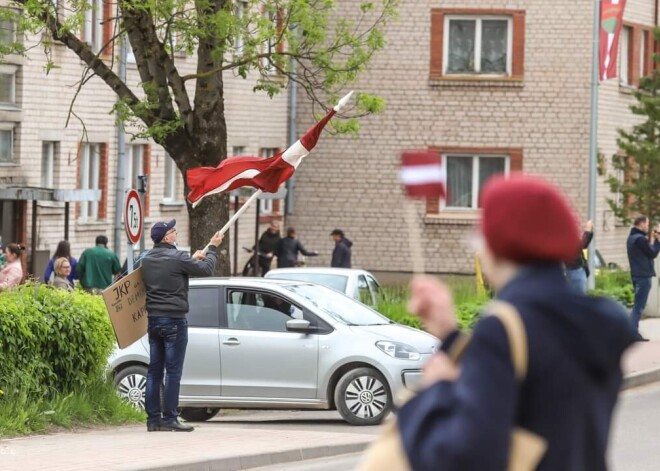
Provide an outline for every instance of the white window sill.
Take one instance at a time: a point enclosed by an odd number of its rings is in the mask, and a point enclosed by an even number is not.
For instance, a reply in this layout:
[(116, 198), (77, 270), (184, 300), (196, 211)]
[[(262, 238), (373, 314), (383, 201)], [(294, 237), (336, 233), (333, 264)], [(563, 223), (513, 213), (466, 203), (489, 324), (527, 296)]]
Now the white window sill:
[(78, 219), (75, 223), (75, 231), (88, 231), (97, 230), (101, 227), (105, 228), (109, 226), (110, 222), (102, 220), (84, 220)]
[(432, 87), (465, 87), (469, 88), (486, 87), (517, 88), (524, 88), (524, 81), (523, 77), (500, 76), (484, 75), (446, 75), (439, 77), (431, 77), (428, 84)]
[(65, 202), (47, 201), (39, 201), (37, 204), (38, 207), (43, 208), (47, 208), (64, 209)]
[(161, 200), (160, 205), (161, 210), (168, 211), (176, 211), (180, 210), (186, 206), (185, 202), (183, 201), (162, 201)]
[(480, 218), (480, 210), (453, 211), (444, 209), (438, 214), (427, 214), (424, 218), (424, 223), (431, 225), (460, 225), (471, 226), (478, 222)]
[(18, 163), (14, 162), (0, 162), (0, 167), (18, 167), (22, 166)]
[(12, 103), (0, 103), (0, 110), (4, 111), (8, 111), (21, 112), (21, 108), (19, 108), (16, 104)]

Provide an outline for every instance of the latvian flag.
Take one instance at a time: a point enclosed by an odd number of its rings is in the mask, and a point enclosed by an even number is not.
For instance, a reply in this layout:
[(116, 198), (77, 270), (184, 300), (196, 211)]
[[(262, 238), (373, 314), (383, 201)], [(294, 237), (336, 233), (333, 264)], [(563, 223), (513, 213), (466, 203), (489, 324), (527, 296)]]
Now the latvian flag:
[(195, 208), (204, 197), (214, 194), (233, 190), (245, 186), (250, 186), (269, 193), (277, 192), (281, 184), (291, 177), (303, 158), (307, 156), (317, 143), (323, 129), (332, 117), (343, 109), (350, 99), (353, 92), (350, 92), (312, 128), (299, 140), (284, 151), (266, 159), (258, 157), (248, 156), (231, 157), (224, 160), (216, 167), (201, 167), (188, 170), (186, 176), (189, 189), (188, 200)]
[(408, 151), (402, 153), (401, 160), (401, 168), (400, 177), (406, 191), (407, 196), (414, 198), (443, 198), (446, 194), (446, 173), (441, 163), (441, 158), (438, 153), (424, 150)]

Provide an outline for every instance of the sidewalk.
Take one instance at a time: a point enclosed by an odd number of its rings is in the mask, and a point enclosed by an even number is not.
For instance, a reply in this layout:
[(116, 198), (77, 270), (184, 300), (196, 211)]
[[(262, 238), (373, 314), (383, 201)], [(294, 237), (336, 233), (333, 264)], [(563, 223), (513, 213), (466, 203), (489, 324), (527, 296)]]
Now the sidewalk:
[[(196, 425), (194, 433), (147, 433), (144, 425), (109, 428), (71, 433), (62, 433), (5, 440), (0, 441), (0, 470), (34, 470), (119, 470), (123, 471), (149, 469), (174, 470), (214, 470), (231, 471), (361, 451), (373, 440), (379, 427), (352, 427), (336, 421), (337, 414), (320, 412), (253, 413), (242, 416), (227, 417)], [(624, 356), (623, 367), (627, 378), (625, 387), (632, 387), (660, 380), (660, 318), (642, 321), (641, 331), (652, 341), (637, 344)]]

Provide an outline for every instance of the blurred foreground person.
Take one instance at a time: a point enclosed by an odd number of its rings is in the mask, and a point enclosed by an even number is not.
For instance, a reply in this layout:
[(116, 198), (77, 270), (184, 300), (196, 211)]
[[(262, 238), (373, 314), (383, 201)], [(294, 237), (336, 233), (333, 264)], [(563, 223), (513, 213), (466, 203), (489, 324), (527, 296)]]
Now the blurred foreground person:
[[(571, 288), (564, 277), (563, 262), (573, 259), (580, 248), (581, 238), (572, 212), (565, 198), (549, 182), (529, 176), (513, 175), (508, 179), (494, 177), (483, 190), (481, 232), (485, 240), (481, 253), (483, 271), (497, 293), (495, 302), (485, 308), (485, 315), (476, 325), (470, 339), (458, 331), (450, 292), (446, 286), (431, 277), (416, 277), (411, 286), (410, 309), (419, 315), (428, 330), (443, 341), (441, 351), (430, 359), (424, 372), (425, 389), (401, 407), (397, 416), (400, 447), (411, 470), (477, 471), (514, 469), (556, 471), (598, 471), (606, 469), (606, 453), (612, 413), (622, 381), (620, 365), (622, 353), (634, 340), (634, 331), (624, 310), (613, 300), (586, 296)], [(511, 462), (533, 451), (537, 455), (526, 466), (514, 467)], [(467, 344), (458, 365), (450, 359), (457, 356), (456, 350)]]

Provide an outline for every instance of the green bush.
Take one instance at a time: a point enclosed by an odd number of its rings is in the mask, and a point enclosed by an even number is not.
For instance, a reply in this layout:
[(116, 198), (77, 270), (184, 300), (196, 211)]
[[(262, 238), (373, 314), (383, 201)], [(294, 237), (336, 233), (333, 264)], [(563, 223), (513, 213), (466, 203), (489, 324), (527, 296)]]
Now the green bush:
[[(115, 337), (102, 298), (80, 291), (70, 292), (39, 284), (28, 284), (18, 288), (5, 291), (0, 295), (0, 422), (0, 434), (19, 433), (42, 429), (44, 424), (66, 422), (86, 414), (78, 414), (65, 419), (67, 403), (81, 403), (114, 390), (105, 378), (105, 370), (108, 357), (115, 345)], [(116, 411), (119, 417), (131, 412), (121, 406)], [(47, 418), (50, 411), (57, 416)], [(95, 405), (91, 404), (89, 409), (96, 410)]]
[(629, 271), (615, 270), (613, 271), (601, 271), (596, 277), (596, 290), (589, 291), (591, 295), (604, 296), (610, 297), (616, 300), (626, 307), (631, 308), (634, 302), (634, 292)]

